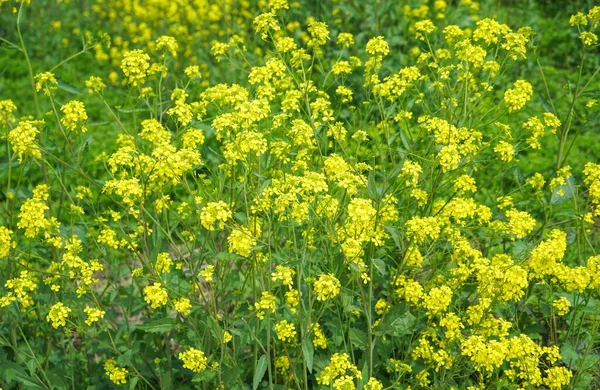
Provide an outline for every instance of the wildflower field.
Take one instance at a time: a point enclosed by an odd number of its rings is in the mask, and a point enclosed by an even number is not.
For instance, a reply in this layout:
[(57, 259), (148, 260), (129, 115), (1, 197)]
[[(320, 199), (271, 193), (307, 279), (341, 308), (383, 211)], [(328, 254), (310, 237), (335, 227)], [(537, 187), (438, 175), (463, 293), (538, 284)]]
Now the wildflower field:
[(600, 389), (600, 6), (596, 1), (472, 0), (0, 0), (0, 389), (369, 389)]

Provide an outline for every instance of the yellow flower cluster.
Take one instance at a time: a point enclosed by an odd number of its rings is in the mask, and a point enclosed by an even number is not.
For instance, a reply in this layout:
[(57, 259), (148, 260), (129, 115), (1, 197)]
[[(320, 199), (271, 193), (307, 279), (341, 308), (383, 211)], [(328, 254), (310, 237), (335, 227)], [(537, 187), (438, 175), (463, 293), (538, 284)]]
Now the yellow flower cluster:
[(202, 351), (195, 348), (190, 348), (185, 351), (178, 354), (178, 358), (183, 361), (183, 367), (197, 373), (202, 371), (206, 369), (208, 361), (205, 355)]
[(504, 97), (504, 102), (509, 112), (513, 112), (522, 109), (525, 105), (531, 98), (533, 91), (531, 84), (525, 80), (517, 80), (514, 84), (514, 88), (506, 90)]
[(293, 323), (290, 323), (286, 320), (278, 322), (275, 326), (275, 331), (279, 340), (283, 341), (285, 343), (293, 343), (295, 340), (297, 334)]
[(66, 321), (71, 311), (71, 309), (65, 306), (62, 302), (58, 302), (51, 307), (49, 312), (46, 318), (48, 322), (51, 322), (53, 328), (57, 328), (61, 326), (66, 326)]
[(116, 360), (112, 358), (105, 361), (104, 368), (106, 374), (113, 383), (119, 385), (127, 383), (127, 379), (128, 371), (126, 368), (117, 366)]
[(149, 304), (152, 309), (158, 308), (167, 304), (168, 296), (167, 291), (163, 288), (161, 283), (154, 283), (156, 284), (146, 286), (143, 290), (144, 294), (144, 300)]
[(87, 320), (86, 318), (85, 323), (89, 326), (97, 322), (104, 317), (105, 313), (105, 311), (93, 307), (87, 306), (84, 308), (84, 312), (87, 316)]
[(4, 226), (0, 226), (0, 259), (7, 257), (12, 249), (16, 248), (16, 243), (13, 239), (13, 232)]
[(42, 121), (34, 121), (26, 120), (20, 122), (16, 127), (9, 132), (8, 136), (8, 140), (12, 147), (12, 149), (19, 157), (19, 161), (22, 161), (23, 157), (30, 156), (37, 159), (41, 158), (41, 151), (36, 141), (39, 131), (38, 126), (44, 125)]
[(60, 109), (64, 116), (61, 118), (61, 122), (66, 129), (72, 131), (76, 130), (78, 127), (80, 132), (85, 133), (88, 129), (84, 126), (82, 126), (82, 122), (88, 119), (88, 116), (85, 107), (84, 103), (77, 101), (71, 101), (63, 105)]
[(232, 212), (229, 207), (226, 203), (222, 201), (212, 202), (207, 204), (203, 209), (200, 216), (200, 221), (203, 227), (208, 230), (216, 230), (218, 226), (218, 228), (223, 229), (224, 225), (232, 216)]
[(323, 369), (317, 377), (317, 382), (321, 385), (327, 386), (333, 383), (335, 389), (337, 383), (338, 386), (345, 381), (349, 379), (353, 383), (354, 379), (361, 379), (361, 374), (357, 367), (351, 363), (349, 355), (345, 353), (334, 353), (331, 358), (328, 365)]
[(316, 296), (318, 301), (324, 301), (332, 299), (339, 295), (340, 291), (340, 282), (334, 275), (330, 274), (320, 274), (314, 284), (314, 292)]

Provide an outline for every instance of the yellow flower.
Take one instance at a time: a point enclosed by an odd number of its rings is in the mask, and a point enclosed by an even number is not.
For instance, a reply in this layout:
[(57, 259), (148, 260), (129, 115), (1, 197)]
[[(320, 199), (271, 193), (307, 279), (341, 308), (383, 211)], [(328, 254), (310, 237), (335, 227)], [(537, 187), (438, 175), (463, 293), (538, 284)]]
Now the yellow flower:
[(121, 68), (126, 78), (129, 85), (135, 87), (143, 84), (150, 68), (150, 57), (141, 50), (137, 49), (135, 50), (125, 52), (121, 64)]
[(169, 52), (172, 57), (176, 57), (179, 46), (176, 39), (170, 36), (164, 36), (159, 37), (156, 41), (156, 48), (165, 52)]
[(373, 377), (370, 377), (367, 383), (364, 388), (366, 390), (383, 390), (383, 385), (380, 381)]
[(179, 353), (178, 358), (183, 361), (183, 367), (188, 369), (196, 373), (200, 372), (206, 369), (208, 360), (203, 352), (197, 349), (193, 348), (189, 348), (188, 350), (183, 352)]
[(324, 45), (329, 39), (329, 31), (326, 24), (322, 22), (318, 22), (312, 19), (308, 21), (308, 26), (307, 30), (311, 38), (307, 44), (310, 47), (316, 47)]
[(105, 314), (105, 311), (95, 308), (88, 306), (84, 307), (84, 311), (87, 315), (87, 320), (86, 318), (85, 323), (89, 326), (103, 318)]
[(414, 25), (414, 28), (416, 32), (415, 37), (420, 40), (425, 40), (425, 35), (429, 34), (435, 31), (436, 31), (437, 28), (431, 20), (427, 19), (416, 22)]
[(508, 220), (506, 227), (506, 232), (513, 234), (517, 238), (524, 238), (532, 231), (535, 226), (536, 222), (534, 218), (530, 214), (526, 212), (519, 211), (515, 209), (511, 209), (506, 212), (506, 216)]
[(182, 315), (185, 316), (189, 315), (191, 311), (192, 307), (191, 303), (189, 299), (185, 297), (183, 297), (179, 299), (174, 301), (173, 303), (176, 311)]
[(245, 227), (241, 227), (233, 230), (228, 238), (228, 248), (230, 253), (234, 253), (244, 257), (249, 257), (251, 253), (252, 248), (257, 244), (257, 240), (253, 236), (249, 229)]
[(279, 322), (275, 325), (275, 329), (278, 339), (286, 343), (293, 342), (297, 334), (293, 323), (289, 323), (285, 320)]
[(143, 291), (144, 293), (144, 300), (149, 304), (152, 309), (155, 309), (160, 307), (166, 305), (168, 299), (168, 295), (166, 290), (162, 287), (161, 283), (154, 283), (156, 284), (146, 286)]
[(51, 322), (52, 327), (56, 329), (61, 326), (66, 326), (66, 321), (71, 311), (71, 309), (67, 307), (61, 302), (60, 302), (53, 305), (50, 310), (46, 318), (48, 322)]
[(499, 155), (501, 160), (505, 162), (509, 162), (512, 160), (515, 153), (514, 147), (513, 145), (509, 143), (504, 141), (500, 141), (493, 150)]
[(214, 265), (207, 265), (203, 270), (199, 272), (199, 275), (204, 278), (207, 282), (212, 282), (214, 273)]
[(49, 197), (47, 185), (43, 184), (36, 187), (32, 198), (25, 201), (20, 208), (19, 219), (17, 226), (18, 228), (25, 229), (25, 237), (32, 238), (36, 237), (40, 231), (46, 229), (50, 226), (50, 222), (45, 218), (45, 213), (49, 208), (46, 201), (47, 201)]
[(557, 299), (552, 302), (552, 307), (556, 310), (556, 314), (560, 316), (564, 316), (568, 313), (571, 306), (571, 304), (569, 300), (565, 297), (560, 297), (562, 298)]
[(361, 374), (357, 367), (350, 362), (350, 356), (346, 353), (335, 353), (331, 358), (329, 364), (321, 371), (317, 377), (317, 382), (321, 385), (328, 386), (339, 377), (348, 375), (357, 379), (361, 379)]
[(88, 130), (85, 126), (80, 126), (82, 122), (88, 119), (84, 104), (78, 101), (70, 101), (61, 107), (61, 111), (65, 115), (61, 118), (61, 122), (66, 129), (73, 131), (79, 127), (81, 132), (84, 133)]
[(203, 209), (200, 216), (200, 221), (203, 227), (211, 231), (216, 230), (216, 225), (221, 229), (223, 228), (225, 223), (232, 217), (232, 212), (229, 207), (226, 203), (222, 201), (212, 202), (207, 204)]
[(230, 332), (224, 331), (223, 334), (223, 341), (225, 344), (230, 342), (233, 338), (233, 337)]
[(341, 286), (339, 280), (332, 274), (320, 274), (314, 284), (314, 292), (316, 296), (318, 301), (324, 301), (335, 298), (340, 292), (340, 288)]
[(354, 40), (354, 36), (350, 33), (344, 32), (340, 32), (337, 37), (337, 44), (345, 47), (349, 47), (353, 45), (354, 45), (355, 41)]
[(16, 242), (12, 238), (13, 232), (4, 226), (0, 226), (0, 259), (7, 257), (11, 249), (12, 248), (16, 248)]
[(389, 44), (385, 41), (383, 36), (378, 36), (373, 38), (372, 38), (367, 42), (366, 47), (366, 51), (371, 55), (386, 56), (389, 52)]
[(271, 313), (271, 314), (275, 313), (276, 304), (275, 303), (275, 297), (267, 291), (264, 291), (261, 296), (260, 300), (257, 302), (255, 302), (255, 307), (257, 311), (257, 316), (259, 319), (263, 319), (266, 313)]
[(598, 36), (595, 34), (591, 32), (582, 32), (579, 36), (584, 45), (588, 46), (592, 46), (598, 43)]
[(565, 386), (569, 385), (572, 377), (572, 372), (566, 367), (551, 367), (545, 371), (546, 375), (543, 381), (548, 388), (552, 390), (561, 389)]
[(173, 262), (168, 253), (160, 253), (157, 255), (157, 259), (155, 264), (155, 268), (156, 272), (160, 274), (165, 273), (169, 273)]
[(530, 99), (533, 93), (532, 87), (530, 83), (524, 80), (517, 80), (514, 85), (514, 89), (509, 89), (505, 92), (504, 97), (504, 102), (507, 107), (509, 112), (517, 111), (524, 107), (525, 105)]
[(296, 272), (291, 268), (286, 267), (279, 265), (276, 268), (276, 272), (272, 272), (272, 281), (275, 282), (281, 280), (283, 284), (292, 289), (293, 280), (292, 280)]
[(47, 96), (51, 96), (53, 92), (57, 89), (58, 83), (53, 73), (47, 72), (36, 74), (35, 79), (36, 83), (35, 84), (36, 91), (43, 90), (43, 93)]
[(447, 286), (443, 286), (441, 287), (436, 287), (432, 288), (428, 294), (423, 298), (423, 307), (427, 310), (429, 315), (432, 316), (444, 312), (448, 307), (451, 301), (452, 297), (452, 290)]
[(106, 88), (106, 85), (100, 77), (96, 76), (91, 76), (87, 81), (86, 79), (85, 86), (87, 87), (88, 91), (89, 94), (93, 94), (100, 93)]
[(106, 374), (112, 382), (118, 385), (124, 384), (128, 383), (126, 377), (129, 371), (125, 368), (117, 367), (115, 359), (111, 358), (105, 362), (104, 367)]
[(36, 139), (40, 129), (36, 128), (44, 123), (40, 121), (32, 121), (26, 120), (20, 122), (16, 127), (9, 132), (8, 136), (8, 140), (12, 147), (12, 149), (19, 157), (19, 161), (22, 161), (23, 157), (28, 155), (38, 159), (41, 158), (41, 152), (39, 147), (36, 143)]

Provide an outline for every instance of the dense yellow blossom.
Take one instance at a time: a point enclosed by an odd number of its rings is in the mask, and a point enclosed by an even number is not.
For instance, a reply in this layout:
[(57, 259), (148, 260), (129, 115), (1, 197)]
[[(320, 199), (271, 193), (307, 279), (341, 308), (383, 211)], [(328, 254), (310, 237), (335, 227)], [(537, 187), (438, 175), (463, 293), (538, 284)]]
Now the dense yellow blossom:
[(105, 373), (113, 383), (119, 385), (127, 383), (127, 379), (128, 371), (126, 368), (117, 366), (115, 359), (109, 358), (104, 364)]
[(51, 307), (49, 312), (46, 318), (48, 322), (51, 322), (53, 328), (57, 328), (61, 326), (65, 326), (67, 318), (68, 318), (69, 314), (72, 310), (64, 305), (62, 302), (58, 302)]
[(330, 274), (320, 274), (314, 284), (314, 292), (316, 296), (319, 301), (325, 301), (334, 298), (339, 294), (340, 290), (340, 282), (334, 275)]
[(178, 358), (183, 361), (183, 367), (197, 373), (202, 371), (206, 369), (208, 361), (205, 355), (202, 351), (195, 348), (190, 348), (185, 351), (178, 354)]
[(152, 309), (156, 309), (167, 304), (168, 297), (167, 291), (163, 288), (161, 283), (155, 283), (155, 284), (144, 287), (144, 300), (149, 304)]

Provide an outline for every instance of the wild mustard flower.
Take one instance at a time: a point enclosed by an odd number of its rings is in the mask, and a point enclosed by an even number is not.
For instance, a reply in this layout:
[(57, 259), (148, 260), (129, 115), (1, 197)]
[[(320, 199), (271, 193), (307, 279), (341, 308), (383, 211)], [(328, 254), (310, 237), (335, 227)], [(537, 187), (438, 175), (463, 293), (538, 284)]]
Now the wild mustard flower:
[(245, 227), (241, 227), (233, 230), (228, 238), (228, 247), (230, 253), (234, 253), (244, 257), (249, 257), (251, 253), (252, 248), (257, 245), (257, 241), (252, 234), (250, 230)]
[(49, 312), (46, 318), (48, 322), (51, 322), (52, 327), (56, 329), (61, 326), (66, 326), (66, 321), (71, 311), (71, 309), (65, 306), (62, 302), (58, 302), (51, 307)]
[(13, 150), (18, 156), (20, 162), (26, 156), (30, 156), (37, 159), (41, 158), (41, 151), (36, 141), (39, 131), (38, 127), (44, 124), (40, 121), (32, 121), (26, 120), (20, 122), (16, 127), (9, 132), (8, 136), (8, 140), (11, 145)]
[(127, 383), (127, 376), (129, 372), (126, 368), (117, 366), (116, 360), (112, 358), (105, 361), (104, 368), (106, 374), (113, 383), (119, 385)]
[(592, 46), (597, 44), (598, 42), (598, 36), (594, 33), (587, 31), (581, 33), (579, 37), (585, 46)]
[(216, 230), (217, 227), (221, 229), (223, 228), (225, 223), (231, 218), (232, 212), (229, 207), (226, 203), (222, 201), (216, 202), (211, 202), (206, 205), (203, 209), (200, 217), (200, 221), (203, 227), (209, 230)]
[(360, 372), (355, 365), (351, 363), (349, 355), (345, 353), (334, 353), (331, 358), (328, 365), (323, 369), (317, 377), (317, 382), (321, 385), (328, 386), (339, 377), (348, 375), (352, 378), (356, 379), (360, 378)]
[(55, 92), (58, 87), (58, 83), (53, 73), (49, 72), (46, 72), (35, 75), (35, 85), (36, 91), (43, 91), (44, 95), (51, 96)]
[(121, 68), (127, 80), (128, 84), (134, 87), (141, 86), (144, 82), (148, 74), (150, 67), (150, 59), (149, 55), (138, 49), (125, 52), (121, 64)]
[(173, 303), (175, 310), (180, 314), (184, 316), (186, 316), (190, 314), (192, 307), (191, 303), (189, 299), (185, 297), (182, 297), (182, 298), (175, 300)]
[(339, 294), (340, 290), (340, 282), (334, 275), (330, 274), (320, 274), (314, 284), (314, 292), (316, 296), (319, 301), (324, 301), (329, 300), (335, 298)]
[(555, 310), (557, 315), (562, 316), (566, 315), (569, 311), (571, 305), (570, 301), (566, 298), (564, 297), (560, 297), (562, 298), (557, 299), (552, 302), (552, 306)]
[(72, 131), (78, 128), (83, 134), (87, 131), (86, 127), (81, 125), (84, 121), (88, 119), (88, 116), (83, 103), (78, 101), (70, 101), (61, 107), (61, 112), (63, 113), (63, 117), (61, 118), (61, 122), (66, 129)]
[(144, 294), (144, 300), (149, 304), (152, 309), (156, 309), (166, 305), (168, 298), (167, 291), (163, 288), (161, 283), (154, 283), (156, 284), (146, 286), (143, 290)]
[(296, 337), (296, 332), (295, 327), (293, 323), (290, 323), (286, 320), (278, 322), (275, 326), (275, 331), (279, 340), (283, 341), (285, 343), (293, 343)]
[(105, 313), (105, 311), (99, 309), (94, 307), (87, 306), (84, 308), (84, 312), (87, 316), (85, 323), (89, 326), (97, 322), (104, 317)]
[(13, 232), (9, 229), (3, 226), (0, 226), (0, 259), (7, 257), (12, 249), (16, 248), (16, 243), (13, 239)]
[(368, 41), (366, 45), (366, 50), (368, 54), (375, 56), (384, 56), (388, 55), (390, 51), (388, 43), (385, 41), (383, 36), (379, 36), (372, 38)]
[(262, 320), (264, 318), (265, 314), (269, 313), (274, 314), (276, 307), (276, 300), (274, 296), (270, 293), (266, 291), (264, 291), (261, 296), (258, 302), (257, 301), (254, 305), (257, 312), (257, 317)]
[(49, 196), (49, 190), (47, 185), (43, 184), (36, 187), (34, 190), (32, 198), (26, 200), (21, 206), (17, 227), (21, 229), (25, 229), (24, 237), (32, 238), (36, 237), (41, 231), (49, 227), (50, 224), (45, 215), (46, 211), (49, 210), (47, 203)]
[(185, 351), (178, 354), (178, 358), (183, 361), (183, 367), (188, 369), (196, 373), (200, 372), (206, 369), (208, 361), (205, 355), (202, 351), (195, 348), (190, 348)]
[(504, 97), (504, 102), (509, 112), (517, 111), (523, 108), (530, 99), (533, 93), (533, 89), (530, 83), (524, 80), (517, 80), (514, 85), (514, 88), (506, 90)]
[(179, 49), (179, 46), (176, 39), (174, 37), (163, 35), (156, 40), (156, 49), (164, 52), (168, 52), (172, 57), (176, 57)]

